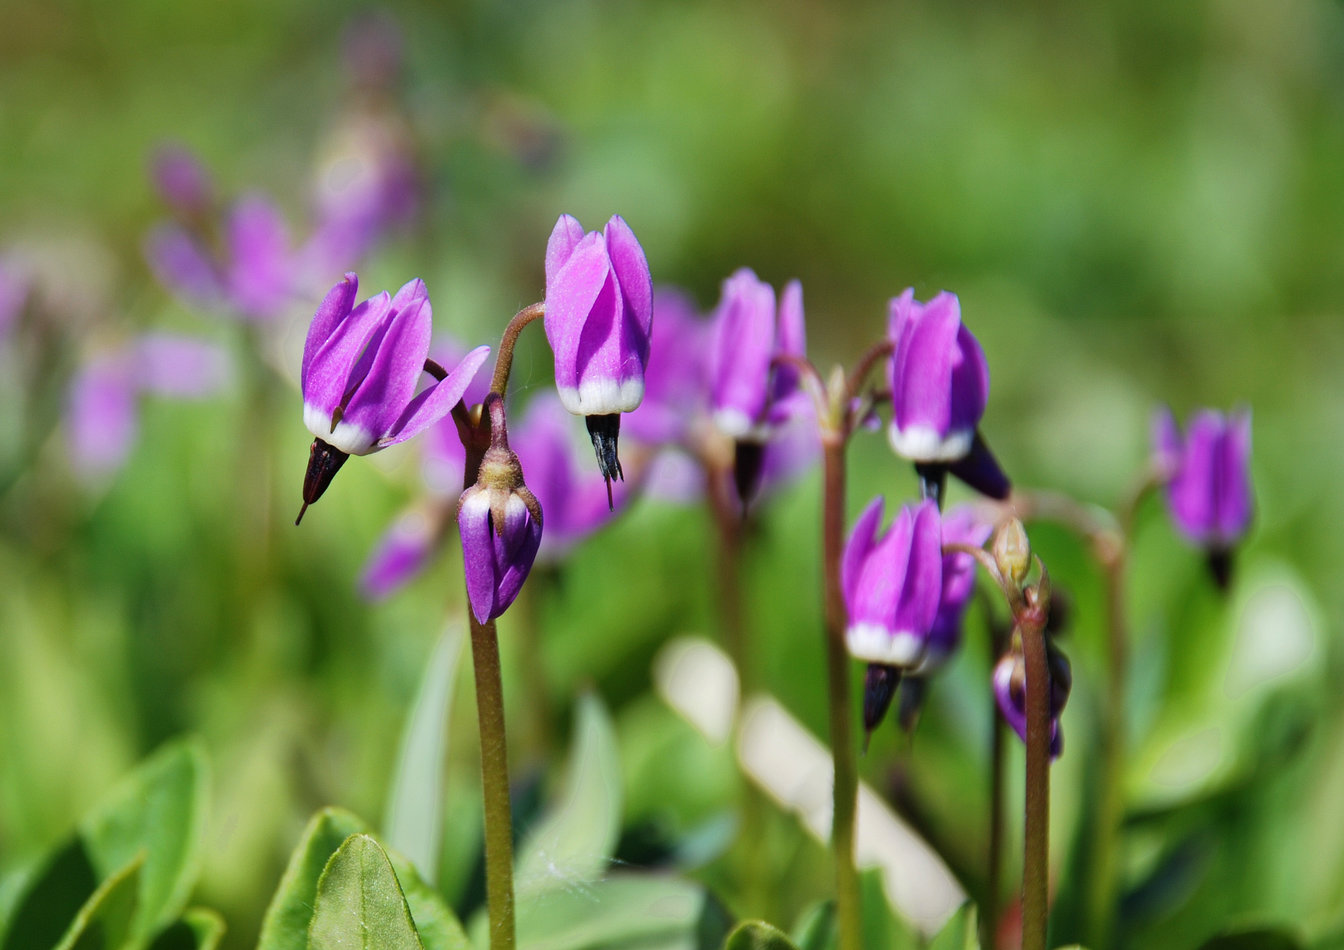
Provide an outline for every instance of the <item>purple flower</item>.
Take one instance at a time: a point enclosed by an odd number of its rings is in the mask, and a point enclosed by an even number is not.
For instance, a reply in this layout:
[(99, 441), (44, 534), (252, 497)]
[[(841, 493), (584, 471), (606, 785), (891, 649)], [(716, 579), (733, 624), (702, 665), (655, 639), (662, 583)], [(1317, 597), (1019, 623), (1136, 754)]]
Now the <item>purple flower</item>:
[(350, 272), (326, 296), (312, 320), (305, 343), (301, 373), (305, 424), (315, 436), (303, 493), (305, 509), (320, 496), (348, 455), (364, 455), (407, 440), (449, 414), (488, 355), (489, 347), (478, 347), (444, 378), (417, 392), (430, 344), (432, 313), (425, 285), (418, 278), (405, 284), (393, 298), (385, 292), (354, 306), (359, 280)]
[(1245, 535), (1251, 520), (1253, 504), (1249, 467), (1251, 440), (1251, 418), (1248, 409), (1226, 415), (1210, 410), (1200, 410), (1191, 419), (1184, 440), (1170, 411), (1162, 409), (1154, 417), (1153, 432), (1157, 460), (1167, 480), (1167, 500), (1172, 519), (1181, 533), (1192, 543), (1213, 552), (1227, 552)]
[[(942, 569), (942, 586), (938, 609), (928, 638), (927, 651), (915, 673), (926, 675), (941, 667), (959, 646), (962, 635), (962, 620), (975, 588), (976, 561), (970, 554), (956, 552), (943, 554)], [(993, 525), (977, 517), (972, 506), (957, 506), (941, 516), (942, 545), (958, 543), (979, 547), (984, 545), (993, 530)]]
[(98, 355), (79, 370), (71, 384), (66, 415), (68, 442), (72, 461), (83, 474), (91, 476), (111, 472), (123, 463), (135, 440), (138, 425), (137, 400), (143, 393), (182, 399), (197, 399), (216, 393), (226, 385), (231, 371), (224, 353), (207, 342), (169, 334), (149, 333), (118, 349)]
[(805, 332), (801, 285), (795, 280), (786, 285), (777, 311), (774, 291), (748, 268), (741, 268), (724, 282), (721, 299), (715, 314), (710, 373), (711, 405), (714, 421), (720, 430), (738, 441), (766, 442), (773, 429), (789, 419), (795, 407), (792, 397), (799, 392), (797, 372), (791, 367), (773, 365), (774, 358), (781, 354), (804, 355)]
[(150, 233), (145, 252), (152, 270), (163, 284), (195, 303), (233, 308), (249, 319), (264, 320), (275, 316), (288, 304), (294, 292), (293, 261), (286, 224), (272, 204), (261, 196), (246, 196), (231, 208), (224, 224), (223, 252), (214, 252), (203, 237), (178, 224), (162, 224)]
[(524, 484), (518, 456), (509, 449), (503, 402), (497, 395), (491, 394), (485, 403), (491, 419), (491, 445), (482, 459), (477, 483), (463, 493), (458, 506), (458, 522), (462, 545), (468, 599), (474, 616), (482, 625), (501, 615), (515, 599), (534, 562), (542, 537), (542, 510), (537, 500)]
[(883, 517), (883, 499), (879, 497), (869, 505), (855, 524), (842, 559), (842, 585), (849, 618), (846, 634), (847, 647), (852, 656), (865, 662), (905, 667), (916, 665), (924, 654), (938, 609), (943, 582), (940, 522), (937, 506), (930, 501), (902, 508), (885, 535), (876, 534)]
[(441, 525), (437, 520), (419, 509), (412, 509), (399, 516), (379, 542), (364, 569), (360, 582), (360, 588), (365, 597), (376, 600), (384, 598), (405, 584), (422, 570), (437, 546)]
[[(1014, 634), (1009, 651), (1002, 656), (995, 667), (992, 676), (993, 692), (1000, 712), (1022, 741), (1026, 742), (1027, 724), (1026, 697), (1026, 667), (1020, 635)], [(1063, 738), (1059, 720), (1071, 689), (1071, 669), (1067, 658), (1047, 639), (1047, 667), (1050, 677), (1050, 754), (1052, 759), (1061, 755)]]
[(680, 290), (661, 286), (654, 289), (653, 308), (656, 318), (653, 324), (649, 357), (645, 372), (645, 392), (641, 406), (624, 421), (627, 434), (648, 445), (687, 445), (695, 436), (695, 430), (708, 415), (707, 374), (711, 324), (700, 316), (690, 298)]
[(622, 218), (613, 215), (602, 232), (584, 233), (578, 221), (570, 215), (561, 215), (548, 241), (546, 257), (545, 331), (554, 353), (556, 386), (563, 406), (571, 413), (585, 416), (600, 468), (607, 483), (622, 476), (617, 450), (620, 414), (638, 408), (645, 391), (644, 373), (649, 357), (653, 309), (652, 285), (647, 260), (639, 243)]
[(955, 295), (944, 291), (924, 305), (915, 300), (912, 288), (891, 301), (889, 334), (895, 348), (889, 367), (893, 414), (888, 436), (896, 453), (917, 462), (953, 462), (969, 455), (978, 425), (988, 402), (989, 378), (985, 357), (976, 339), (961, 322), (959, 302)]
[(178, 145), (164, 145), (157, 150), (151, 163), (151, 177), (160, 196), (177, 214), (187, 218), (205, 213), (212, 207), (214, 200), (214, 187), (208, 172), (192, 152)]

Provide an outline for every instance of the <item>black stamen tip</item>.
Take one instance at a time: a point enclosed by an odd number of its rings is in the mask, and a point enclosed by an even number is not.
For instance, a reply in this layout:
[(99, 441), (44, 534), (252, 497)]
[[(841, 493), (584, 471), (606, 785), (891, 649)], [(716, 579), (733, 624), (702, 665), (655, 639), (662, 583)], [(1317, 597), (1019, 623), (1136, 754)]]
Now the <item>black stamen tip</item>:
[(735, 488), (742, 506), (742, 514), (745, 519), (748, 505), (758, 489), (762, 477), (765, 448), (763, 443), (750, 441), (736, 440), (734, 446), (734, 466), (733, 471)]
[(901, 671), (898, 667), (882, 664), (869, 664), (866, 669), (863, 702), (863, 719), (865, 731), (865, 752), (870, 735), (882, 721), (891, 704), (901, 680)]
[(1230, 588), (1233, 569), (1232, 552), (1227, 548), (1209, 550), (1207, 557), (1207, 565), (1211, 576), (1220, 592), (1225, 594)]
[(310, 456), (304, 480), (302, 493), (303, 505), (295, 522), (296, 526), (299, 524), (308, 506), (316, 502), (323, 494), (349, 455), (319, 438), (314, 440), (310, 448)]
[(941, 510), (945, 496), (948, 469), (946, 465), (941, 463), (916, 462), (914, 467), (920, 482), (921, 499), (934, 501), (935, 505)]
[(620, 414), (586, 415), (585, 420), (596, 455), (600, 471), (606, 482), (610, 510), (614, 510), (614, 499), (612, 493), (612, 480), (617, 479), (623, 480), (623, 472), (618, 456), (618, 442), (620, 419)]

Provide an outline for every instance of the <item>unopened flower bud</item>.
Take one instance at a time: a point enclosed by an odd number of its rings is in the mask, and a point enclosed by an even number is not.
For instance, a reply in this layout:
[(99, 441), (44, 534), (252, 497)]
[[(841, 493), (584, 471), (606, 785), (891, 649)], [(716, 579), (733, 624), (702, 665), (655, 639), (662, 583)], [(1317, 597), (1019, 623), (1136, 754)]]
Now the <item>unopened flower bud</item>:
[(1020, 589), (1026, 578), (1031, 564), (1031, 553), (1029, 541), (1025, 529), (1020, 520), (1013, 518), (1002, 524), (995, 535), (992, 547), (992, 553), (996, 564), (1002, 576), (1016, 588)]

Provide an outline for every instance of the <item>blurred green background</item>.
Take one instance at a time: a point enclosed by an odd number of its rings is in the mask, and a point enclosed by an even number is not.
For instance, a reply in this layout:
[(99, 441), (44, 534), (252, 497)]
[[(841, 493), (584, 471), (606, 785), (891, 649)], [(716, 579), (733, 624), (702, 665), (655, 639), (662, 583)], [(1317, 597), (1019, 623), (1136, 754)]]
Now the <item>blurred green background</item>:
[[(401, 30), (406, 60), (396, 95), (414, 135), (426, 191), (416, 223), (380, 243), (358, 270), (368, 291), (424, 277), (442, 330), (470, 343), (494, 342), (511, 313), (542, 295), (544, 242), (559, 212), (592, 226), (619, 212), (640, 236), (657, 282), (684, 285), (709, 309), (725, 276), (744, 264), (775, 285), (802, 279), (813, 359), (849, 363), (885, 330), (887, 300), (912, 284), (920, 297), (950, 288), (988, 355), (994, 384), (984, 429), (1013, 479), (1112, 505), (1145, 460), (1152, 407), (1253, 407), (1258, 515), (1231, 598), (1219, 601), (1154, 502), (1142, 508), (1131, 591), (1135, 652), (1128, 940), (1135, 946), (1189, 946), (1231, 923), (1283, 921), (1322, 946), (1344, 927), (1344, 707), (1339, 703), (1343, 433), (1344, 291), (1344, 4), (1253, 0), (1089, 4), (589, 2), (521, 0), (505, 3), (406, 3), (380, 8)], [(33, 263), (63, 342), (40, 392), (1, 383), (5, 474), (0, 493), (0, 876), (47, 852), (131, 765), (172, 735), (200, 733), (214, 762), (214, 796), (197, 899), (224, 912), (231, 946), (248, 946), (305, 817), (327, 802), (378, 818), (401, 724), (435, 637), (462, 605), (454, 542), (426, 575), (384, 603), (365, 604), (354, 583), (382, 527), (420, 489), (413, 446), (349, 467), (298, 531), (290, 526), (307, 452), (293, 365), (316, 296), (282, 318), (266, 361), (236, 323), (180, 304), (151, 278), (141, 248), (163, 211), (146, 174), (148, 155), (167, 140), (193, 148), (230, 196), (255, 188), (274, 196), (299, 234), (320, 146), (349, 103), (341, 36), (367, 6), (297, 0), (195, 4), (142, 0), (7, 0), (0, 21), (0, 247)], [(649, 688), (649, 660), (670, 634), (713, 631), (708, 515), (644, 500), (519, 605), (540, 620), (540, 663), (501, 621), (519, 776), (548, 774), (520, 669), (541, 666), (562, 736), (573, 696), (594, 685), (616, 714), (626, 772), (627, 830), (651, 821), (680, 835), (732, 803), (731, 762), (699, 759)], [(91, 485), (71, 473), (60, 419), (65, 379), (100, 346), (152, 327), (202, 334), (232, 349), (241, 385), (206, 403), (144, 402), (138, 446), (115, 476)], [(750, 547), (746, 582), (765, 686), (820, 736), (825, 726), (819, 635), (816, 473), (769, 501)], [(938, 683), (914, 745), (884, 729), (861, 768), (878, 786), (899, 766), (957, 852), (973, 864), (982, 828), (959, 820), (982, 796), (988, 658), (972, 649)], [(1100, 680), (1099, 583), (1079, 544), (1045, 527), (1032, 540), (1075, 603), (1067, 753), (1056, 771), (1056, 866), (1070, 866)], [(826, 894), (825, 854), (775, 814), (775, 912)], [(854, 445), (850, 513), (878, 492), (908, 498), (915, 482), (876, 435)], [(476, 792), (470, 697), (458, 696), (448, 784), (468, 840)], [(548, 353), (538, 333), (522, 347), (513, 385), (522, 396), (549, 384)], [(1170, 760), (1207, 745), (1219, 734), (1212, 766), (1173, 776)], [(751, 901), (726, 870), (703, 874), (737, 908)]]

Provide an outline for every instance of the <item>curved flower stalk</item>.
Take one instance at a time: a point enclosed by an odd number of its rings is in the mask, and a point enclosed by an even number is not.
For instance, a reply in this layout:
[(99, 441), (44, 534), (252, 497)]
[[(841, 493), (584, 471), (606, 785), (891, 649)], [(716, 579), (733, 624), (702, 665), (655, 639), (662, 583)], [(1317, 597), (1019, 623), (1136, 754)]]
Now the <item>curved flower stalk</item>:
[(644, 371), (649, 357), (653, 315), (653, 290), (647, 259), (632, 231), (620, 216), (612, 216), (602, 232), (584, 233), (577, 219), (562, 214), (548, 241), (545, 263), (546, 285), (544, 328), (555, 357), (555, 380), (561, 402), (570, 413), (584, 416), (606, 485), (623, 477), (618, 454), (620, 415), (638, 408), (645, 393)]
[(354, 306), (359, 280), (350, 272), (326, 296), (313, 318), (306, 340), (301, 373), (305, 424), (315, 436), (303, 491), (304, 504), (296, 523), (309, 505), (316, 501), (349, 455), (364, 455), (407, 440), (450, 413), (490, 352), (486, 345), (471, 351), (456, 368), (417, 393), (430, 343), (432, 315), (427, 290), (419, 278), (406, 283), (393, 298), (385, 292)]
[(1189, 542), (1206, 550), (1212, 571), (1220, 586), (1226, 587), (1230, 578), (1232, 548), (1245, 536), (1253, 515), (1253, 497), (1249, 468), (1251, 441), (1251, 419), (1249, 410), (1236, 411), (1226, 416), (1213, 410), (1200, 410), (1191, 419), (1184, 439), (1170, 411), (1163, 408), (1154, 417), (1153, 436), (1158, 467), (1165, 482), (1169, 513), (1178, 530)]
[(887, 433), (894, 452), (915, 462), (929, 496), (941, 498), (944, 476), (949, 471), (981, 493), (1001, 500), (1007, 497), (1010, 484), (977, 431), (988, 400), (989, 372), (982, 348), (962, 322), (958, 297), (944, 291), (923, 305), (915, 299), (912, 288), (890, 302), (889, 337), (894, 348), (888, 365), (893, 417)]
[(136, 440), (138, 399), (145, 394), (180, 399), (201, 399), (218, 393), (228, 385), (232, 374), (226, 354), (210, 342), (166, 333), (149, 333), (117, 349), (97, 355), (79, 370), (70, 385), (66, 414), (67, 437), (71, 459), (79, 473), (88, 477), (110, 474), (122, 465)]

